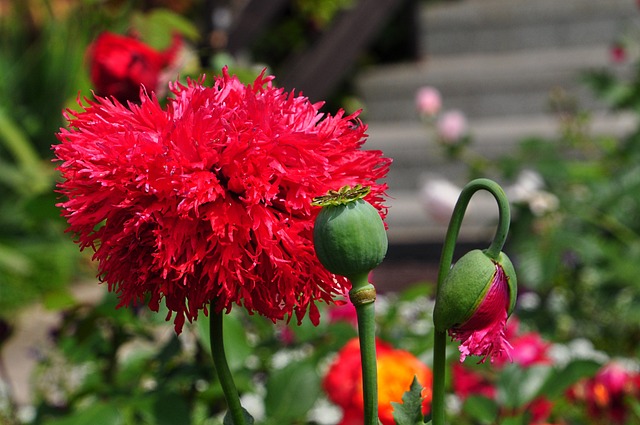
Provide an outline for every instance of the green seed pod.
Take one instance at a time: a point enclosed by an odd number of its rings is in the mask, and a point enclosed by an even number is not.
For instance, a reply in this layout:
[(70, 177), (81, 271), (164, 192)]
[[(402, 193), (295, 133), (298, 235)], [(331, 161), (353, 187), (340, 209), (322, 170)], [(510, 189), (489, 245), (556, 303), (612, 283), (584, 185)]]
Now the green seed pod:
[[(477, 311), (492, 285), (498, 283), (496, 278), (506, 279), (509, 302), (508, 315), (512, 312), (516, 304), (517, 290), (517, 281), (514, 268), (507, 255), (501, 252), (497, 261), (492, 259), (480, 250), (473, 250), (464, 255), (452, 268), (447, 275), (437, 293), (434, 311), (434, 323), (437, 331), (443, 331), (467, 322)], [(482, 312), (483, 315), (490, 315), (492, 312)], [(502, 269), (498, 275), (498, 266)]]
[(354, 197), (347, 196), (362, 188), (357, 187), (353, 189), (343, 189), (339, 192), (331, 192), (335, 195), (340, 193), (348, 195), (328, 201), (319, 198), (314, 204), (323, 206), (315, 221), (314, 236), (314, 242), (317, 256), (322, 264), (332, 273), (344, 276), (352, 280), (357, 277), (367, 274), (382, 262), (386, 254), (388, 246), (388, 240), (384, 224), (377, 209), (359, 197), (367, 194), (367, 190)]

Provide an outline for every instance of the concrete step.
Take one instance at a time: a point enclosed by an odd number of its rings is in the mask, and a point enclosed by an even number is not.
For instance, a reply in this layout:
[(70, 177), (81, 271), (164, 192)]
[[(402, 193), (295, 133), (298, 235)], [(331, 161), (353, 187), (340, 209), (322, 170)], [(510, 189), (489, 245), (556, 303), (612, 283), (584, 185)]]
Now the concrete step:
[[(368, 131), (369, 137), (365, 145), (365, 149), (379, 149), (394, 160), (387, 178), (390, 210), (388, 217), (390, 243), (399, 244), (433, 242), (440, 242), (446, 231), (447, 220), (438, 220), (428, 214), (421, 191), (425, 182), (442, 179), (460, 187), (467, 183), (466, 169), (462, 164), (449, 162), (443, 156), (440, 147), (422, 124), (418, 122), (370, 123)], [(497, 118), (472, 121), (470, 125), (473, 142), (470, 148), (489, 159), (502, 157), (516, 150), (520, 142), (528, 137), (554, 138), (558, 133), (558, 123), (550, 116), (523, 116), (506, 119)], [(622, 137), (635, 129), (639, 118), (633, 114), (611, 114), (601, 113), (593, 116), (590, 127), (592, 134)], [(494, 210), (493, 203), (485, 201), (483, 206), (478, 207), (471, 220), (460, 236), (462, 240), (478, 241), (491, 236)], [(444, 191), (438, 195), (454, 203), (457, 194), (450, 194), (450, 186), (440, 185)], [(500, 182), (507, 185), (511, 182)]]
[(636, 0), (465, 0), (453, 2), (443, 2), (426, 5), (421, 12), (421, 21), (424, 29), (420, 43), (422, 54), (427, 56), (459, 54), (476, 52), (501, 52), (517, 50), (541, 49), (550, 47), (566, 48), (611, 42), (624, 27), (637, 23), (640, 16)]
[[(388, 123), (373, 122), (369, 124), (368, 139), (365, 145), (366, 149), (379, 149), (394, 160), (387, 179), (391, 191), (418, 190), (421, 174), (428, 173), (442, 175), (458, 183), (463, 183), (466, 178), (464, 166), (446, 160), (433, 134), (421, 123), (417, 121)], [(532, 137), (552, 138), (557, 136), (560, 128), (557, 119), (544, 115), (474, 120), (469, 123), (471, 137), (473, 141), (470, 149), (489, 159), (496, 159), (514, 152), (522, 140)], [(639, 120), (634, 114), (617, 114), (599, 113), (593, 115), (590, 125), (591, 134), (621, 136), (633, 130)]]
[[(394, 193), (390, 203), (391, 207), (387, 218), (389, 243), (393, 245), (405, 245), (419, 243), (430, 243), (437, 244), (442, 242), (446, 234), (449, 216), (437, 219), (430, 215), (418, 191), (401, 191)], [(489, 196), (474, 197), (471, 202), (458, 238), (462, 242), (470, 242), (489, 241), (494, 231), (493, 226), (497, 217), (497, 211)], [(455, 204), (459, 192), (452, 192), (447, 194), (447, 199)]]
[[(569, 49), (547, 49), (485, 54), (468, 54), (456, 56), (438, 57), (418, 63), (398, 64), (374, 68), (364, 72), (359, 76), (357, 86), (366, 106), (365, 111), (367, 119), (374, 122), (403, 121), (417, 117), (415, 106), (415, 94), (420, 87), (427, 85), (436, 87), (442, 94), (444, 106), (448, 109), (455, 108), (460, 109), (470, 118), (534, 114), (549, 112), (549, 101), (552, 91), (561, 89), (575, 97), (583, 108), (600, 109), (604, 106), (596, 100), (580, 79), (586, 70), (614, 66), (609, 61), (609, 45), (596, 45)], [(613, 68), (619, 75), (630, 72), (630, 64), (621, 64)]]

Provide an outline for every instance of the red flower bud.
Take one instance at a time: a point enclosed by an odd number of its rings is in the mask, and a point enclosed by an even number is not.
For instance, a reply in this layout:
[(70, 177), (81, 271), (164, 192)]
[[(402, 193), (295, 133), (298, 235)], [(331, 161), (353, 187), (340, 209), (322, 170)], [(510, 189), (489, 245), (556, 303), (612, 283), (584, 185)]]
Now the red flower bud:
[(457, 262), (446, 277), (437, 295), (434, 313), (434, 322), (437, 330), (442, 331), (447, 330), (452, 338), (461, 342), (459, 349), (461, 354), (461, 362), (469, 355), (483, 356), (482, 363), (489, 357), (492, 361), (504, 352), (508, 357), (511, 347), (505, 337), (505, 322), (515, 306), (517, 287), (515, 272), (510, 260), (504, 253), (500, 254), (498, 261), (493, 260), (480, 250), (475, 250), (468, 253)]

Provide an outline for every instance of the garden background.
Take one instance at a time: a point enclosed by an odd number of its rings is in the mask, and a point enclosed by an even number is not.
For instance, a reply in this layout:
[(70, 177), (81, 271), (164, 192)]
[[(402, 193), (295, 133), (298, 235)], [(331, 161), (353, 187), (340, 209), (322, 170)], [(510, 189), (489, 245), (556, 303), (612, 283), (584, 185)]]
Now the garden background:
[[(640, 280), (640, 136), (637, 117), (640, 112), (639, 7), (633, 0), (532, 0), (384, 1), (349, 0), (243, 1), (192, 1), (6, 0), (0, 2), (0, 403), (0, 424), (221, 424), (225, 402), (209, 361), (206, 325), (201, 321), (188, 326), (178, 338), (164, 316), (143, 309), (115, 309), (116, 299), (97, 283), (90, 253), (78, 253), (55, 204), (55, 164), (51, 163), (54, 135), (64, 123), (62, 109), (77, 107), (77, 99), (106, 88), (90, 77), (97, 37), (106, 31), (137, 38), (158, 52), (168, 52), (179, 37), (179, 45), (158, 71), (158, 88), (171, 79), (217, 73), (226, 65), (248, 83), (265, 67), (284, 88), (300, 90), (314, 101), (327, 100), (324, 111), (363, 109), (362, 119), (369, 127), (366, 148), (379, 149), (394, 160), (389, 177), (389, 253), (372, 278), (380, 294), (377, 306), (380, 339), (407, 352), (429, 367), (431, 361), (433, 284), (447, 219), (461, 186), (472, 177), (493, 177), (506, 188), (515, 212), (507, 249), (518, 272), (520, 298), (510, 330), (516, 354), (512, 364), (459, 366), (455, 348), (451, 346), (448, 413), (457, 424), (640, 424)], [(246, 406), (260, 423), (338, 424), (346, 408), (334, 399), (324, 379), (339, 350), (355, 336), (351, 311), (324, 308), (320, 326), (278, 324), (234, 311), (226, 322), (231, 364)], [(486, 246), (495, 218), (491, 202), (481, 199), (474, 203), (461, 233), (461, 250)]]

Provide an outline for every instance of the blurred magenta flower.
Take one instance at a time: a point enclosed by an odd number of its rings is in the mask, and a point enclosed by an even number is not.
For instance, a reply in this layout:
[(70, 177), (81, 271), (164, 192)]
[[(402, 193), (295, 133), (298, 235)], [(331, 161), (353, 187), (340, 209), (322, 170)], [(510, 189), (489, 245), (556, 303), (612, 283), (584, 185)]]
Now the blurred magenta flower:
[[(432, 371), (408, 351), (393, 348), (390, 344), (376, 339), (376, 344), (379, 417), (382, 425), (395, 425), (392, 402), (401, 403), (403, 394), (409, 390), (415, 376), (423, 388), (422, 393), (422, 404), (423, 414), (430, 411)], [(323, 381), (323, 387), (330, 400), (342, 409), (343, 415), (339, 425), (362, 425), (364, 418), (364, 410), (362, 388), (362, 376), (359, 340), (355, 338), (349, 341), (338, 353), (331, 365)]]
[(450, 110), (445, 112), (439, 117), (436, 125), (439, 138), (444, 144), (451, 144), (460, 141), (466, 134), (468, 130), (468, 126), (466, 117), (463, 112), (456, 110)]
[(90, 67), (90, 77), (97, 95), (107, 97), (115, 97), (119, 102), (124, 103), (128, 101), (136, 102), (140, 100), (140, 90), (142, 86), (151, 93), (161, 89), (161, 76), (163, 71), (171, 66), (176, 59), (182, 44), (181, 36), (175, 35), (172, 43), (165, 51), (158, 51), (134, 37), (120, 35), (109, 32), (102, 32), (89, 48), (88, 56)]
[(494, 364), (500, 365), (510, 361), (524, 367), (529, 367), (534, 365), (553, 364), (552, 358), (549, 355), (549, 350), (551, 346), (550, 342), (544, 340), (539, 333), (532, 331), (524, 333), (519, 333), (519, 323), (517, 319), (512, 317), (509, 321), (506, 330), (506, 337), (509, 341), (512, 347), (510, 354), (510, 358), (505, 355), (496, 358)]
[(57, 188), (63, 199), (58, 205), (81, 249), (92, 248), (101, 280), (119, 295), (120, 307), (143, 302), (156, 312), (163, 298), (171, 318), (174, 313), (175, 332), (180, 332), (185, 320), (194, 321), (202, 308), (206, 312), (210, 301), (215, 312), (229, 311), (234, 304), (275, 320), (297, 318), (299, 323), (308, 311), (314, 325), (319, 321), (318, 301), (330, 304), (350, 288), (346, 278), (329, 273), (318, 261), (312, 240), (314, 221), (320, 209), (311, 205), (312, 199), (344, 185), (366, 184), (372, 188), (367, 200), (384, 215), (383, 197), (386, 185), (375, 182), (387, 174), (391, 160), (383, 157), (381, 151), (361, 150), (367, 131), (356, 114), (346, 116), (342, 110), (333, 116), (318, 112), (322, 105), (275, 87), (270, 77), (260, 74), (252, 84), (244, 85), (224, 69), (209, 88), (203, 79), (170, 85), (173, 94), (164, 110), (156, 98), (142, 92), (139, 105), (124, 106), (116, 100), (98, 97), (79, 112), (66, 111), (70, 127), (57, 134), (60, 144), (53, 146), (62, 178)]
[(416, 107), (419, 113), (422, 115), (430, 117), (435, 116), (440, 110), (442, 106), (442, 101), (440, 92), (436, 88), (429, 86), (424, 86), (417, 91), (416, 96)]
[(328, 311), (328, 315), (329, 321), (333, 323), (338, 322), (345, 322), (350, 324), (355, 327), (357, 327), (357, 312), (355, 306), (350, 302), (345, 302), (339, 304), (337, 303), (329, 307)]

